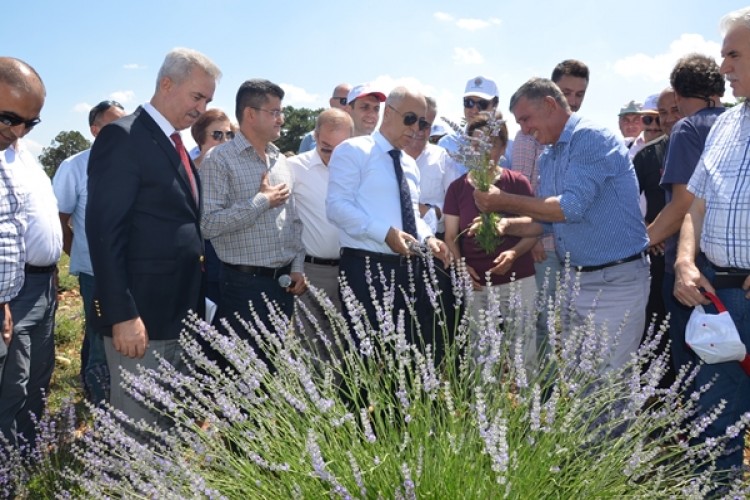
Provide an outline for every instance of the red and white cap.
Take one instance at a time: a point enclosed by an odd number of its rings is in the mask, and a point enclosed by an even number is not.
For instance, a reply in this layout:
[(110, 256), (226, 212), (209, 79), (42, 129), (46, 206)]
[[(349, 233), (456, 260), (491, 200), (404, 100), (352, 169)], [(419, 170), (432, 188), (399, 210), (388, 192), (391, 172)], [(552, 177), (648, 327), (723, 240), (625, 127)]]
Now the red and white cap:
[(350, 104), (358, 98), (366, 96), (371, 95), (375, 96), (380, 102), (384, 102), (386, 99), (386, 95), (382, 92), (375, 89), (369, 83), (365, 83), (356, 86), (351, 89), (348, 94), (347, 99), (347, 104)]

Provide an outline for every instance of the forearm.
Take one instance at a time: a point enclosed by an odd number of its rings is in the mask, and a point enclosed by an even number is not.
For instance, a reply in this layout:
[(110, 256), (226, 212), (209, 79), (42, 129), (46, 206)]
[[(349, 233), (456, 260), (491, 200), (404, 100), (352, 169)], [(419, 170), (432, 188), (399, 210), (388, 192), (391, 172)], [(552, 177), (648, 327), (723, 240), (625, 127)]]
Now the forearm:
[(648, 227), (649, 245), (655, 245), (662, 242), (679, 231), (683, 223), (684, 217), (690, 208), (694, 198), (693, 195), (686, 190), (684, 185), (673, 185), (673, 198), (662, 210)]
[(516, 252), (517, 256), (521, 256), (531, 250), (538, 241), (538, 237), (523, 237), (515, 246), (514, 244), (513, 250)]
[(543, 226), (530, 217), (512, 217), (508, 218), (503, 218), (499, 223), (502, 227), (502, 235), (514, 236), (524, 238), (529, 238), (535, 241), (537, 240), (535, 239), (543, 234)]
[(541, 198), (503, 193), (501, 197), (498, 197), (493, 211), (518, 214), (522, 216), (526, 216), (542, 222), (563, 222), (565, 219), (558, 197)]
[(684, 218), (680, 231), (680, 236), (675, 267), (683, 263), (688, 263), (693, 264), (700, 245), (700, 239), (705, 212), (705, 201), (701, 199), (696, 198)]

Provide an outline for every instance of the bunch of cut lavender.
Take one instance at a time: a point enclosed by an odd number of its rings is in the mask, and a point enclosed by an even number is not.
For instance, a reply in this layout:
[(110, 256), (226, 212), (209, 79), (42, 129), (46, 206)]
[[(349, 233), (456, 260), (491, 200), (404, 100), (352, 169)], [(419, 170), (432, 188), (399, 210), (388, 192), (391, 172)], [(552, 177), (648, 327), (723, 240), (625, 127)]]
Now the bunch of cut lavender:
[[(457, 134), (459, 147), (456, 151), (448, 153), (454, 160), (467, 168), (470, 179), (475, 188), (486, 193), (494, 183), (497, 177), (498, 167), (491, 157), (492, 143), (492, 138), (498, 135), (504, 120), (489, 116), (487, 126), (476, 130), (473, 136), (467, 135), (463, 128), (444, 117), (443, 118)], [(499, 213), (491, 212), (482, 212), (481, 217), (481, 222), (476, 231), (474, 237), (481, 248), (488, 254), (493, 254), (502, 242), (496, 231), (496, 226), (502, 217)]]

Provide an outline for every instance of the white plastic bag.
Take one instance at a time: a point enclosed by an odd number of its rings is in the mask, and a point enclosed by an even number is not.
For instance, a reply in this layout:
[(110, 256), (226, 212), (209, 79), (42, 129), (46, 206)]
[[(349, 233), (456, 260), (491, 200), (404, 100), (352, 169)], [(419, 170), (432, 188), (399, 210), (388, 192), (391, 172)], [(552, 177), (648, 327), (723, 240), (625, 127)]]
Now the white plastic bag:
[(714, 295), (708, 292), (704, 292), (705, 296), (711, 300), (719, 313), (715, 314), (707, 314), (701, 305), (696, 306), (690, 316), (685, 333), (686, 342), (689, 346), (705, 363), (712, 364), (734, 361), (744, 361), (747, 355), (746, 347), (741, 340), (734, 322), (721, 301)]

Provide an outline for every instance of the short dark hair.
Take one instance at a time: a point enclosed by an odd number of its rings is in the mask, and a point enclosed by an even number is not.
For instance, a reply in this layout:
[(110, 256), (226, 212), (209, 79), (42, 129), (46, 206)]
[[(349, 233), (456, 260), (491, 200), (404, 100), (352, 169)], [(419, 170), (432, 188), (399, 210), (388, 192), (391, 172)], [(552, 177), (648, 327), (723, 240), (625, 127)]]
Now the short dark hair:
[(242, 123), (242, 116), (244, 109), (248, 107), (259, 108), (268, 102), (268, 96), (271, 95), (283, 99), (285, 94), (283, 89), (278, 85), (268, 80), (262, 79), (250, 79), (242, 83), (238, 90), (236, 97), (236, 105), (235, 114), (239, 123)]
[(682, 97), (704, 99), (710, 106), (717, 105), (710, 98), (714, 96), (723, 96), (725, 91), (725, 79), (721, 74), (717, 62), (711, 57), (697, 53), (693, 53), (680, 58), (671, 72), (670, 81), (672, 88)]
[(544, 78), (534, 77), (529, 80), (520, 87), (513, 95), (510, 100), (509, 109), (512, 112), (519, 100), (523, 97), (531, 101), (538, 101), (548, 97), (553, 97), (560, 107), (569, 111), (570, 109), (569, 103), (558, 86), (553, 81)]
[(191, 128), (191, 135), (200, 149), (207, 140), (207, 128), (213, 121), (224, 120), (229, 121), (231, 127), (231, 121), (223, 110), (216, 108), (212, 108), (203, 113), (193, 125)]
[(568, 59), (557, 64), (553, 70), (551, 77), (551, 80), (556, 83), (564, 76), (567, 75), (585, 79), (587, 83), (589, 80), (589, 69), (585, 63), (575, 59)]
[[(474, 116), (467, 125), (466, 133), (469, 137), (478, 129), (482, 129), (488, 126), (492, 118), (492, 114), (486, 111), (483, 111)], [(507, 146), (509, 137), (508, 130), (506, 123), (503, 121), (498, 130), (498, 134), (492, 137), (493, 144), (497, 140), (501, 146)], [(503, 114), (498, 110), (494, 110), (494, 120), (498, 121), (503, 119)]]
[(88, 117), (89, 126), (93, 126), (98, 118), (104, 113), (112, 107), (116, 107), (120, 109), (120, 110), (124, 110), (124, 108), (119, 102), (112, 100), (105, 100), (100, 102), (90, 110)]

